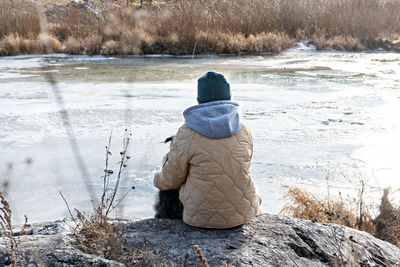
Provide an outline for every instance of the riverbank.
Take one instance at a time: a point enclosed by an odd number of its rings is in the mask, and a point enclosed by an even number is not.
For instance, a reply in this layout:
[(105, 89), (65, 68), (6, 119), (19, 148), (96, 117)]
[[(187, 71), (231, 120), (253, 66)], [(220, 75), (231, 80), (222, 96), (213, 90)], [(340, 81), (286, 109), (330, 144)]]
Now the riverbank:
[[(265, 214), (259, 214), (250, 222), (242, 226), (225, 230), (210, 230), (197, 228), (186, 225), (181, 220), (150, 219), (122, 220), (113, 222), (122, 224), (125, 230), (121, 238), (124, 243), (124, 249), (130, 253), (123, 263), (110, 260), (84, 253), (73, 246), (73, 240), (71, 236), (71, 221), (57, 221), (50, 223), (37, 224), (28, 227), (20, 237), (26, 251), (26, 262), (32, 266), (59, 266), (200, 266), (207, 266), (202, 265), (193, 246), (197, 245), (210, 266), (361, 266), (398, 266), (400, 262), (400, 250), (393, 245), (375, 238), (365, 232), (333, 224), (322, 224), (281, 216)], [(9, 262), (7, 251), (2, 244), (0, 248), (0, 263), (6, 266)]]
[(267, 1), (257, 0), (244, 3), (240, 1), (185, 1), (181, 0), (157, 1), (140, 7), (137, 1), (43, 1), (43, 6), (29, 0), (11, 1), (0, 2), (0, 56), (7, 56), (23, 54), (60, 53), (83, 55), (170, 54), (174, 55), (201, 54), (258, 54), (268, 52), (280, 52), (295, 46), (300, 39), (320, 50), (331, 49), (346, 51), (361, 51), (377, 49), (400, 52), (400, 3), (396, 1), (376, 1), (370, 0), (344, 1), (311, 1), (305, 0), (296, 2), (284, 0), (273, 0)]

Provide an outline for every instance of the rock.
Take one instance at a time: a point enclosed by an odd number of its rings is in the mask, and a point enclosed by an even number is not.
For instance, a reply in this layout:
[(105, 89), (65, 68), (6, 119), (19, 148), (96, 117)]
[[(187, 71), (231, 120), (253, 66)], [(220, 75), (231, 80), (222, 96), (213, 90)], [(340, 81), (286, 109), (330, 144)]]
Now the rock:
[(11, 264), (11, 255), (9, 251), (4, 246), (0, 246), (0, 266), (5, 266)]
[(372, 237), (370, 234), (342, 226), (331, 224), (321, 224), (297, 219), (266, 214), (260, 214), (249, 223), (243, 226), (227, 230), (209, 230), (190, 227), (180, 221), (157, 219), (150, 219), (132, 223), (126, 230), (125, 236), (128, 245), (139, 248), (145, 243), (148, 250), (163, 254), (167, 253), (170, 260), (182, 263), (186, 260), (190, 262), (199, 262), (196, 255), (193, 251), (193, 245), (198, 244), (203, 254), (211, 266), (222, 266), (222, 261), (239, 266), (321, 266), (340, 266), (353, 263), (357, 266), (400, 266), (400, 249), (391, 244)]
[[(126, 266), (117, 262), (86, 254), (71, 246), (71, 242), (72, 240), (70, 236), (71, 232), (70, 222), (66, 221), (57, 221), (49, 223), (42, 223), (30, 225), (25, 230), (21, 237), (21, 241), (25, 247), (26, 255), (26, 266), (32, 267), (35, 266), (44, 266), (65, 267), (69, 266), (73, 267), (92, 266)], [(0, 246), (0, 266), (6, 266), (11, 263), (11, 255), (4, 246), (4, 240)], [(12, 233), (15, 235), (21, 231), (17, 229)], [(3, 250), (8, 253), (4, 255)]]
[[(236, 228), (224, 230), (210, 230), (191, 227), (178, 220), (154, 219), (120, 221), (125, 225), (125, 232), (123, 238), (127, 246), (151, 252), (178, 263), (190, 263), (198, 265), (200, 262), (197, 255), (194, 251), (193, 245), (198, 244), (210, 266), (221, 266), (223, 261), (238, 266), (338, 266), (400, 266), (400, 249), (391, 244), (375, 238), (367, 233), (342, 226), (331, 224), (321, 224), (303, 220), (266, 214), (259, 214), (251, 222)], [(67, 222), (58, 221), (52, 223), (32, 226), (21, 239), (26, 249), (30, 266), (125, 266), (119, 263), (83, 253), (71, 246), (70, 228)], [(9, 263), (9, 255), (0, 245), (0, 265)]]

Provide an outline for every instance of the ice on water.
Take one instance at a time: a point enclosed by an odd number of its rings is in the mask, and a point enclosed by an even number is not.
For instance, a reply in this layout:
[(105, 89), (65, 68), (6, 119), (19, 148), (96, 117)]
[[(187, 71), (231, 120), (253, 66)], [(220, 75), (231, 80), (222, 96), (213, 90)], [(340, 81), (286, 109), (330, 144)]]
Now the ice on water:
[[(242, 116), (253, 132), (255, 150), (251, 171), (259, 193), (263, 199), (263, 211), (277, 213), (282, 206), (282, 184), (297, 185), (319, 195), (326, 194), (328, 181), (332, 191), (351, 192), (360, 177), (376, 187), (391, 186), (398, 189), (400, 172), (398, 161), (400, 122), (400, 54), (374, 52), (362, 53), (317, 52), (304, 46), (284, 53), (241, 57), (223, 56), (177, 57), (97, 57), (54, 55), (0, 58), (0, 178), (10, 180), (9, 198), (15, 210), (15, 221), (22, 220), (23, 214), (28, 214), (30, 221), (52, 220), (68, 215), (58, 191), (62, 191), (73, 207), (90, 207), (90, 202), (70, 147), (53, 93), (43, 74), (49, 71), (56, 77), (77, 139), (94, 187), (101, 191), (101, 177), (104, 166), (104, 148), (111, 130), (113, 134), (111, 161), (117, 163), (124, 128), (134, 133), (130, 153), (132, 157), (121, 192), (133, 185), (137, 188), (129, 194), (117, 215), (149, 217), (153, 215), (152, 204), (156, 191), (152, 185), (152, 178), (169, 146), (160, 143), (183, 123), (182, 110), (196, 103), (196, 79), (205, 72), (211, 70), (223, 73), (231, 83), (234, 99), (240, 103)], [(25, 164), (27, 158), (33, 158), (33, 164)], [(12, 170), (7, 168), (7, 163), (14, 163)]]

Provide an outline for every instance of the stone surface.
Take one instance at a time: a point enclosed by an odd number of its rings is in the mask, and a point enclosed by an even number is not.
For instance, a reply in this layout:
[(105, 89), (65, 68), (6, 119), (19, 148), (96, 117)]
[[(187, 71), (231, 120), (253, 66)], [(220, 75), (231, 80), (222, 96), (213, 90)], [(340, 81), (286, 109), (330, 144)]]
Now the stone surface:
[[(367, 233), (341, 226), (330, 224), (320, 224), (302, 220), (266, 214), (260, 214), (249, 223), (240, 227), (224, 230), (209, 230), (191, 227), (178, 220), (152, 219), (123, 221), (126, 227), (124, 238), (127, 245), (160, 254), (177, 263), (190, 263), (199, 264), (199, 260), (192, 246), (198, 244), (203, 254), (211, 266), (222, 266), (222, 261), (239, 266), (391, 266), (400, 266), (400, 249), (388, 243), (375, 238)], [(27, 229), (21, 238), (26, 248), (30, 264), (27, 266), (125, 266), (116, 262), (107, 260), (83, 253), (70, 245), (70, 229), (68, 222), (58, 221), (49, 223), (33, 225)], [(0, 247), (0, 266), (6, 265), (9, 261), (9, 256), (4, 247)]]
[(193, 251), (193, 245), (198, 244), (211, 266), (221, 266), (222, 261), (239, 266), (339, 266), (347, 265), (352, 266), (400, 266), (400, 249), (386, 242), (379, 240), (364, 232), (341, 226), (330, 224), (319, 224), (297, 219), (266, 214), (260, 214), (249, 223), (243, 226), (227, 230), (206, 230), (188, 226), (179, 221), (155, 219), (145, 220), (133, 223), (127, 228), (125, 236), (129, 245), (136, 247), (143, 247), (143, 243), (147, 244), (146, 248), (154, 252), (167, 253), (169, 258), (177, 262), (184, 262), (186, 253), (190, 262), (198, 262), (197, 256)]

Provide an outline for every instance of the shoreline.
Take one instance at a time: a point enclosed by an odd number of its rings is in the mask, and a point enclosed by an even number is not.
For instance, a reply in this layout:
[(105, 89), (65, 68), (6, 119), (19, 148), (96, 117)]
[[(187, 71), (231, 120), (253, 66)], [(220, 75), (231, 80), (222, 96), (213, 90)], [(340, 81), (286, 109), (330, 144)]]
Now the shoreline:
[(378, 48), (359, 51), (349, 50), (338, 50), (330, 48), (319, 50), (312, 45), (308, 45), (306, 49), (303, 49), (297, 45), (280, 52), (262, 52), (258, 54), (253, 54), (249, 53), (247, 54), (243, 53), (239, 55), (232, 53), (229, 54), (225, 53), (217, 54), (219, 53), (186, 54), (151, 53), (147, 54), (117, 54), (113, 55), (97, 54), (88, 54), (84, 53), (80, 54), (72, 54), (63, 52), (51, 53), (29, 53), (31, 54), (22, 53), (14, 55), (0, 56), (0, 59), (19, 59), (42, 57), (56, 57), (60, 58), (67, 57), (75, 58), (73, 57), (81, 58), (85, 57), (89, 59), (94, 58), (117, 58), (121, 57), (126, 58), (194, 58), (221, 57), (250, 57), (276, 55), (287, 53), (334, 53), (355, 53), (359, 54), (366, 53), (391, 53), (400, 54), (400, 42), (399, 45), (389, 50), (389, 49)]

